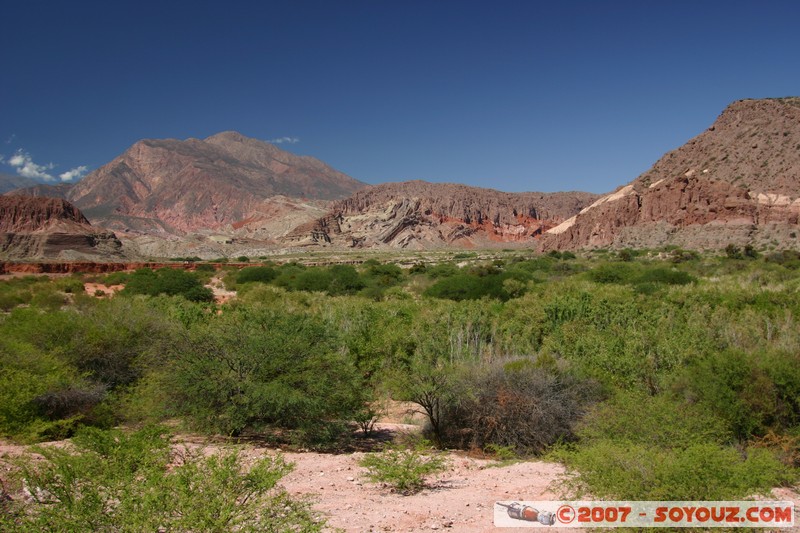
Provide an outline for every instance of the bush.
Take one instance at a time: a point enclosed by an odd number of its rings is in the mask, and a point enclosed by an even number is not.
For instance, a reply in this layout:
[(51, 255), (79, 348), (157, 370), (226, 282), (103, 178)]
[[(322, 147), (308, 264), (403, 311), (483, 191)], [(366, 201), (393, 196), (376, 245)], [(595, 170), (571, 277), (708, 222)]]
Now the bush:
[(320, 424), (327, 423), (329, 429), (338, 427), (335, 422), (349, 420), (363, 405), (367, 392), (354, 366), (337, 351), (334, 337), (320, 320), (304, 315), (254, 306), (250, 308), (234, 308), (209, 323), (192, 328), (173, 355), (174, 363), (168, 373), (172, 382), (169, 388), (171, 405), (198, 429), (237, 436), (246, 430), (260, 431), (274, 427), (289, 429), (312, 435)]
[(342, 295), (352, 295), (363, 289), (366, 285), (355, 268), (349, 265), (335, 265), (330, 268), (331, 280), (328, 289), (328, 294), (333, 296)]
[(428, 268), (426, 273), (428, 277), (432, 279), (443, 278), (455, 275), (459, 272), (458, 267), (452, 263), (440, 263)]
[(405, 449), (398, 447), (388, 447), (381, 452), (368, 454), (360, 461), (360, 465), (368, 469), (367, 478), (374, 482), (385, 483), (391, 487), (393, 491), (406, 495), (418, 492), (425, 487), (425, 477), (434, 474), (445, 471), (447, 467), (446, 459), (440, 454), (431, 449), (429, 443), (422, 441), (413, 449)]
[(256, 267), (247, 267), (240, 270), (236, 277), (236, 282), (240, 284), (251, 282), (256, 282), (269, 283), (275, 279), (278, 275), (277, 271), (273, 268), (265, 266), (260, 266)]
[(591, 280), (597, 283), (628, 283), (633, 277), (635, 272), (631, 265), (624, 263), (618, 264), (608, 264), (599, 266), (589, 271), (588, 275)]
[(677, 389), (685, 395), (696, 399), (723, 420), (738, 439), (747, 440), (754, 436), (763, 436), (772, 431), (781, 433), (800, 424), (800, 356), (794, 353), (773, 352), (749, 354), (740, 351), (728, 350), (714, 353), (687, 368), (676, 385)]
[(216, 272), (216, 270), (214, 266), (210, 264), (202, 263), (204, 264), (199, 264), (195, 266), (195, 271), (202, 272), (207, 272), (211, 273)]
[(507, 300), (509, 296), (505, 289), (502, 276), (498, 274), (488, 274), (483, 276), (462, 273), (441, 279), (424, 291), (425, 296), (458, 301), (479, 299), (485, 297)]
[[(4, 342), (0, 347), (0, 435), (23, 441), (37, 441), (50, 438), (63, 438), (69, 436), (77, 422), (75, 418), (59, 424), (58, 417), (48, 416), (47, 410), (48, 396), (66, 390), (80, 390), (84, 383), (76, 371), (57, 358), (29, 346)], [(69, 416), (80, 415), (83, 410), (68, 408)]]
[(669, 285), (684, 285), (697, 281), (694, 277), (687, 273), (682, 271), (659, 267), (657, 268), (650, 268), (644, 271), (641, 275), (636, 278), (635, 282), (640, 284), (647, 283), (659, 283)]
[(455, 399), (442, 408), (442, 440), (446, 446), (483, 449), (490, 445), (510, 448), (521, 454), (539, 454), (555, 442), (573, 439), (574, 424), (597, 395), (597, 389), (593, 384), (549, 368), (540, 366), (527, 358), (504, 363), (498, 362), (487, 368), (483, 367), (473, 368), (458, 380)]
[(791, 480), (785, 467), (767, 450), (750, 448), (745, 458), (735, 449), (710, 443), (697, 443), (684, 448), (662, 448), (623, 441), (602, 440), (597, 442), (579, 447), (570, 452), (561, 452), (555, 456), (565, 461), (569, 469), (579, 473), (579, 477), (563, 480), (563, 486), (577, 498), (590, 493), (594, 498), (625, 500), (731, 500), (750, 496), (754, 493), (766, 493), (774, 487)]
[(314, 518), (307, 503), (291, 499), (276, 483), (293, 468), (280, 457), (261, 459), (245, 470), (237, 452), (222, 452), (206, 457), (188, 452), (178, 457), (171, 453), (169, 439), (160, 428), (147, 428), (129, 435), (119, 431), (83, 430), (73, 441), (74, 449), (35, 448), (44, 460), (25, 458), (15, 461), (19, 477), (32, 495), (32, 501), (16, 500), (0, 518), (3, 531), (272, 531), (320, 531), (325, 524)]
[(724, 421), (714, 416), (712, 412), (704, 406), (674, 398), (666, 394), (652, 396), (636, 391), (619, 391), (613, 398), (594, 407), (586, 414), (578, 430), (581, 439), (585, 442), (595, 442), (605, 439), (666, 448), (685, 448), (698, 443), (709, 443), (724, 444), (732, 442), (732, 435)]
[(122, 294), (143, 294), (153, 296), (164, 294), (172, 296), (179, 295), (191, 301), (202, 302), (208, 302), (213, 301), (213, 294), (211, 290), (203, 286), (196, 274), (181, 270), (168, 268), (164, 268), (156, 271), (145, 269), (136, 270), (130, 277)]

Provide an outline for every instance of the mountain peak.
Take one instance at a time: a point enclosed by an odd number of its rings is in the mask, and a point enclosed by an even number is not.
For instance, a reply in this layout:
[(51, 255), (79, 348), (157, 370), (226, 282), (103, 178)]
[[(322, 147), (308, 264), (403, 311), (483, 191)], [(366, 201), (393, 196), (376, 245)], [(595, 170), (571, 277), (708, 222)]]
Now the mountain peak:
[(231, 143), (243, 143), (247, 141), (256, 141), (256, 139), (249, 138), (236, 131), (231, 130), (217, 133), (206, 138), (204, 141), (212, 144)]
[(118, 158), (88, 175), (69, 192), (69, 199), (86, 212), (91, 220), (116, 229), (136, 229), (146, 232), (161, 232), (180, 233), (208, 229), (221, 230), (248, 218), (265, 201), (276, 196), (300, 199), (329, 200), (345, 198), (366, 185), (313, 158), (294, 155), (268, 143), (247, 137), (235, 131), (225, 131), (204, 139), (170, 140), (148, 139), (137, 143)]

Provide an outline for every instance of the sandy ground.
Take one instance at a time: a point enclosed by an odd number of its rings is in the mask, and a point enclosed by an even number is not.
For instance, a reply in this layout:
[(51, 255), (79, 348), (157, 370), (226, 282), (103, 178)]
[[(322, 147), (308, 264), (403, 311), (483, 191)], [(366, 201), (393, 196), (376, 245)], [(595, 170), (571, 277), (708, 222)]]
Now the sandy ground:
[(123, 289), (124, 285), (120, 284), (107, 286), (100, 283), (88, 282), (84, 284), (84, 289), (87, 294), (94, 297), (98, 297), (99, 295), (98, 291), (104, 293), (103, 296), (113, 296), (117, 292)]
[[(522, 462), (504, 466), (490, 460), (467, 457), (460, 453), (448, 452), (448, 469), (440, 475), (429, 478), (429, 486), (418, 494), (406, 496), (394, 493), (388, 487), (365, 480), (366, 470), (358, 464), (364, 453), (328, 454), (309, 452), (287, 452), (246, 443), (239, 448), (247, 460), (281, 453), (287, 461), (294, 463), (294, 470), (280, 481), (290, 494), (309, 498), (318, 512), (327, 519), (329, 529), (350, 532), (411, 532), (448, 531), (474, 533), (501, 530), (493, 526), (493, 508), (496, 501), (520, 500), (559, 500), (554, 484), (563, 472), (562, 465), (538, 461)], [(220, 444), (211, 444), (199, 437), (177, 436), (178, 443), (208, 454), (219, 450)], [(787, 488), (773, 490), (774, 499), (794, 501), (796, 517), (800, 504), (800, 494)], [(26, 447), (0, 442), (0, 458), (23, 453)], [(381, 424), (382, 429), (405, 429), (401, 424)], [(502, 531), (531, 531), (527, 528), (503, 528)], [(63, 442), (46, 444), (60, 447)], [(0, 477), (5, 477), (6, 473), (2, 467)]]
[[(308, 452), (288, 452), (248, 444), (241, 447), (243, 455), (251, 459), (280, 453), (288, 461), (294, 463), (294, 470), (280, 481), (289, 494), (310, 498), (315, 510), (325, 517), (331, 531), (340, 530), (351, 532), (414, 532), (444, 530), (463, 532), (493, 531), (493, 505), (496, 500), (559, 499), (549, 486), (563, 470), (560, 465), (542, 462), (523, 462), (500, 467), (490, 460), (472, 458), (448, 452), (448, 468), (443, 474), (429, 478), (429, 486), (420, 493), (407, 496), (394, 493), (387, 487), (368, 481), (365, 477), (366, 470), (358, 464), (365, 453), (331, 454)], [(204, 453), (213, 453), (220, 446), (201, 444), (199, 439), (178, 437), (176, 441), (194, 449), (201, 448)], [(24, 453), (27, 447), (0, 442), (0, 458)], [(62, 442), (44, 445), (62, 446)], [(6, 472), (0, 472), (0, 477), (5, 477)]]
[(494, 502), (498, 500), (536, 500), (559, 499), (549, 486), (562, 471), (560, 465), (542, 462), (527, 462), (501, 467), (491, 467), (491, 461), (468, 458), (450, 454), (448, 471), (429, 479), (430, 487), (415, 495), (405, 496), (393, 493), (388, 488), (364, 480), (365, 470), (357, 464), (364, 454), (360, 452), (346, 455), (296, 454), (291, 452), (284, 456), (295, 463), (295, 470), (283, 479), (282, 483), (291, 494), (312, 495), (316, 500), (315, 508), (327, 517), (329, 525), (350, 532), (417, 532), (447, 529), (462, 532), (476, 532), (493, 531)]
[(220, 304), (225, 303), (235, 297), (237, 293), (226, 289), (220, 276), (214, 276), (206, 286), (211, 289), (216, 303)]

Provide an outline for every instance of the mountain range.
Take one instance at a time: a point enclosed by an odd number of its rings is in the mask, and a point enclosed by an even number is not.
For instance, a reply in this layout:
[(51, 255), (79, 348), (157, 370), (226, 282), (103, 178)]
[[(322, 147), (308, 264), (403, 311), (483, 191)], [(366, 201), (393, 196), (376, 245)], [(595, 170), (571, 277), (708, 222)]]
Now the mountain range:
[(645, 173), (605, 196), (581, 192), (548, 193), (509, 193), (462, 185), (411, 181), (370, 186), (352, 178), (311, 157), (294, 155), (273, 145), (228, 131), (203, 139), (142, 140), (74, 185), (43, 185), (13, 176), (0, 176), (0, 192), (14, 189), (12, 194), (64, 198), (79, 208), (93, 225), (117, 231), (130, 255), (220, 255), (289, 248), (413, 248), (519, 246), (545, 250), (608, 247), (658, 248), (669, 244), (691, 248), (720, 248), (730, 243), (797, 249), (797, 227), (800, 214), (800, 97), (738, 101), (731, 104), (707, 130), (664, 156)]

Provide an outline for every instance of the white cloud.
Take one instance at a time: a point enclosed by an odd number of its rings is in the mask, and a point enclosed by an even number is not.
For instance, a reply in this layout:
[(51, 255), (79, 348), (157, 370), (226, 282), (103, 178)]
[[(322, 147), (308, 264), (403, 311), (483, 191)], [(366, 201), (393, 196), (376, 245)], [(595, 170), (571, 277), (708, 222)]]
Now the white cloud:
[(277, 138), (267, 141), (273, 144), (295, 144), (301, 141), (299, 140), (301, 139), (294, 137), (288, 137), (287, 136), (283, 137)]
[(69, 170), (69, 171), (59, 174), (59, 177), (62, 181), (67, 182), (77, 180), (83, 177), (83, 176), (88, 170), (88, 166), (82, 165)]
[(52, 163), (45, 165), (40, 165), (33, 162), (31, 156), (19, 149), (8, 161), (9, 165), (16, 168), (17, 173), (24, 177), (39, 179), (47, 181), (52, 181), (56, 179), (47, 172), (56, 166)]

